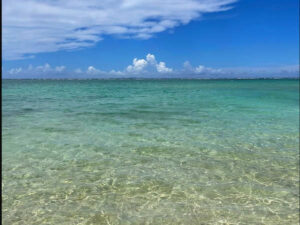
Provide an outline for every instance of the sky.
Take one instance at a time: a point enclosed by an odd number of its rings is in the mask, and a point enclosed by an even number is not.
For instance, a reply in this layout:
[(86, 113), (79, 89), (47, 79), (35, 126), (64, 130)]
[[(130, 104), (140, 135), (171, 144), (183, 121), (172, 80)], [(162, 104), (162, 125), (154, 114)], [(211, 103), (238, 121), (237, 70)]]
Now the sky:
[(163, 0), (87, 0), (83, 1), (63, 0), (2, 0), (2, 7), (2, 74), (3, 78), (125, 78), (133, 77), (164, 78), (263, 78), (299, 77), (299, 0)]

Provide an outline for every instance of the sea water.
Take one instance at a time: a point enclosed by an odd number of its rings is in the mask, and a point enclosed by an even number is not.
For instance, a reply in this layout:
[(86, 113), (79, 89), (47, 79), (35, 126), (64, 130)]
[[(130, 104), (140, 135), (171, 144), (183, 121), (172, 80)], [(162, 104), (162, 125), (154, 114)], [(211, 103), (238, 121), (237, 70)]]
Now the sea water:
[(277, 225), (299, 224), (299, 80), (2, 80), (2, 207), (3, 224), (8, 225), (16, 224), (20, 225), (111, 224), (197, 225), (216, 224), (266, 224)]

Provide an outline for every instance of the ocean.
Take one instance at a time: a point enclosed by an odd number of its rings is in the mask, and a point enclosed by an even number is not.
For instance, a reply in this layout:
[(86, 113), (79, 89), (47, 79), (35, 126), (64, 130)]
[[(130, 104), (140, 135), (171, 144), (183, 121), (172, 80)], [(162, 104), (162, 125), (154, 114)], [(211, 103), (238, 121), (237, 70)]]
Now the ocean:
[(279, 225), (299, 224), (299, 80), (2, 80), (2, 221), (4, 225), (81, 224), (122, 224), (186, 225), (227, 224), (262, 224)]

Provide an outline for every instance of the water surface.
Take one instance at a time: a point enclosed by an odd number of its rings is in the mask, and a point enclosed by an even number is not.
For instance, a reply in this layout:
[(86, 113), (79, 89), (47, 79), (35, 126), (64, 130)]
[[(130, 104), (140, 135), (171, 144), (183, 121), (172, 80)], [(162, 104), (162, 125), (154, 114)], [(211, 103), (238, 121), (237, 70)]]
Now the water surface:
[(3, 80), (2, 117), (3, 223), (7, 225), (78, 224), (173, 224), (197, 225), (202, 224), (298, 224), (299, 196), (299, 80), (105, 80)]

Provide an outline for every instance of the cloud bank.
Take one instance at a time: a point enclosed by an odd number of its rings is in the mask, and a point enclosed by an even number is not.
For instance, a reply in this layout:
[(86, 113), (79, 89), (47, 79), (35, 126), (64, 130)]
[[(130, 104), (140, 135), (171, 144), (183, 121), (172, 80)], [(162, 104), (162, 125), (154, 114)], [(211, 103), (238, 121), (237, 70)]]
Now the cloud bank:
[(152, 54), (147, 54), (145, 58), (142, 59), (134, 58), (131, 64), (122, 70), (117, 70), (105, 71), (91, 65), (84, 69), (79, 68), (71, 71), (62, 65), (54, 67), (48, 64), (34, 67), (30, 65), (26, 68), (19, 67), (6, 70), (2, 68), (3, 78), (20, 79), (26, 78), (49, 79), (90, 79), (94, 78), (96, 79), (119, 78), (167, 78), (210, 79), (235, 78), (239, 79), (252, 78), (299, 78), (299, 65), (286, 66), (282, 67), (250, 68), (211, 68), (203, 65), (193, 66), (188, 61), (184, 62), (182, 68), (178, 69), (169, 68), (166, 63), (162, 61), (157, 61), (155, 56)]
[[(112, 35), (122, 38), (133, 38), (146, 39), (151, 37), (155, 34), (182, 25), (186, 24), (195, 19), (199, 19), (205, 13), (219, 12), (229, 10), (236, 0), (146, 0), (142, 1), (138, 0), (86, 0), (82, 1), (66, 0), (4, 0), (2, 5), (3, 21), (2, 32), (3, 54), (4, 59), (11, 60), (32, 57), (37, 53), (84, 48), (90, 46), (103, 39), (105, 35)], [(159, 64), (158, 68), (164, 71), (165, 65)]]

